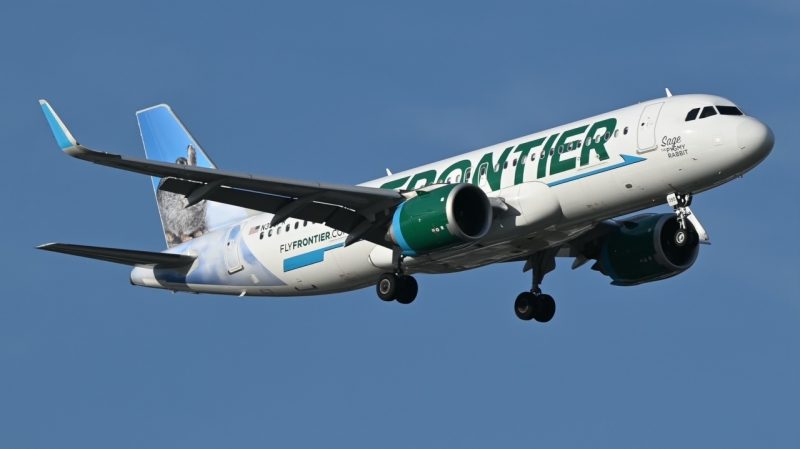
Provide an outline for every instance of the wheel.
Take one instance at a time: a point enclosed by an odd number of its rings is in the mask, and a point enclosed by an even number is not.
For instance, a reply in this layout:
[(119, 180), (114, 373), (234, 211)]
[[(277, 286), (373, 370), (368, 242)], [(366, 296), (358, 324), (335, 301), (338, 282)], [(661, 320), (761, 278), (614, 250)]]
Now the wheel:
[(538, 322), (545, 323), (550, 321), (554, 316), (556, 309), (556, 305), (552, 296), (545, 294), (541, 294), (536, 297), (536, 306), (532, 317)]
[(527, 321), (531, 320), (533, 318), (534, 310), (534, 304), (536, 301), (536, 296), (530, 292), (523, 292), (517, 296), (514, 306), (514, 310), (517, 317), (522, 320)]
[(674, 237), (674, 241), (676, 246), (679, 247), (683, 247), (687, 242), (689, 238), (687, 231), (683, 229), (678, 229), (675, 234)]
[(385, 301), (391, 301), (395, 299), (398, 288), (398, 277), (391, 273), (386, 273), (381, 276), (376, 286), (377, 293), (379, 298)]
[(398, 280), (398, 286), (396, 294), (396, 299), (399, 304), (409, 304), (413, 302), (417, 295), (418, 291), (418, 284), (414, 277), (409, 275), (401, 275)]

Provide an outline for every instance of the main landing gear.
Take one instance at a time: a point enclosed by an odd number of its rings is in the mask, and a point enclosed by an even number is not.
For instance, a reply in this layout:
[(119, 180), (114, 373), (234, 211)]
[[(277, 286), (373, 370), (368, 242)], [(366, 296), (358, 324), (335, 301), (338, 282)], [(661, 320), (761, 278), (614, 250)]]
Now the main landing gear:
[(676, 247), (682, 247), (688, 244), (691, 246), (697, 243), (691, 240), (698, 239), (697, 232), (690, 232), (686, 225), (688, 217), (692, 215), (690, 207), (693, 198), (691, 193), (673, 193), (667, 196), (668, 205), (672, 206), (677, 216), (677, 220), (680, 228), (675, 232), (674, 239)]
[(515, 315), (522, 320), (528, 321), (532, 319), (542, 323), (551, 321), (555, 313), (556, 305), (554, 300), (551, 295), (543, 294), (539, 286), (542, 282), (545, 275), (555, 269), (555, 260), (556, 250), (552, 249), (547, 249), (533, 254), (526, 263), (523, 271), (532, 270), (532, 287), (530, 291), (521, 293), (517, 296), (514, 306)]
[(403, 256), (399, 256), (393, 273), (386, 273), (381, 276), (376, 286), (377, 293), (380, 299), (388, 302), (394, 300), (401, 304), (410, 304), (416, 298), (418, 291), (418, 284), (414, 277), (403, 273), (402, 262)]

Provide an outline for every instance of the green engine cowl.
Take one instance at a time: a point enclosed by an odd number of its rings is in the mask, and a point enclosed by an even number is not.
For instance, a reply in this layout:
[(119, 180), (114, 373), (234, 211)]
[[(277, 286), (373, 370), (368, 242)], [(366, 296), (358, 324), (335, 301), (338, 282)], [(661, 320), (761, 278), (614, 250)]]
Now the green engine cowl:
[(464, 183), (443, 186), (429, 191), (418, 191), (417, 196), (408, 200), (400, 205), (395, 212), (388, 235), (390, 239), (402, 249), (404, 255), (413, 256), (425, 254), (453, 247), (458, 245), (475, 241), (485, 236), (491, 226), (492, 210), (486, 194), (477, 186)]
[(686, 221), (691, 239), (683, 246), (679, 248), (674, 241), (675, 234), (679, 227), (675, 214), (664, 214), (645, 217), (637, 221), (629, 221), (622, 227), (608, 236), (603, 245), (599, 261), (599, 270), (613, 279), (612, 285), (629, 286), (660, 280), (677, 275), (691, 267), (697, 258), (699, 251), (697, 234), (690, 222)]

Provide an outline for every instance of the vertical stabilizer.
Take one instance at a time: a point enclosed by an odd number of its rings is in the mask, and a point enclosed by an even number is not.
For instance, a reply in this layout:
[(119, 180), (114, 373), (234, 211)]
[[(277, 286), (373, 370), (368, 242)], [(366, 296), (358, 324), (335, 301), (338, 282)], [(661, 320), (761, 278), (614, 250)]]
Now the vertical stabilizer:
[[(208, 201), (202, 201), (190, 207), (185, 207), (184, 196), (177, 194), (159, 190), (163, 179), (153, 177), (152, 180), (167, 245), (171, 247), (200, 236), (210, 231), (246, 218), (249, 214), (247, 209)], [(216, 167), (191, 134), (181, 122), (168, 105), (162, 104), (142, 110), (136, 113), (147, 159), (215, 169)]]

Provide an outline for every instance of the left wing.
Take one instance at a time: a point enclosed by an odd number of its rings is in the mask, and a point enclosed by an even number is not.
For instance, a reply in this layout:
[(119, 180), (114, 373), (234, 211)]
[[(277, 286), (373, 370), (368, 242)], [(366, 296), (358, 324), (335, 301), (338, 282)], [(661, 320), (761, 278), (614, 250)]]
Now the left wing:
[(61, 149), (70, 156), (105, 166), (167, 179), (160, 189), (186, 195), (188, 206), (204, 200), (214, 201), (274, 214), (272, 224), (277, 224), (288, 218), (293, 218), (320, 223), (349, 234), (345, 246), (364, 239), (386, 246), (390, 246), (384, 237), (394, 209), (406, 199), (397, 191), (377, 188), (314, 182), (267, 176), (261, 176), (137, 158), (90, 150), (77, 142), (47, 102), (39, 100), (53, 133)]

